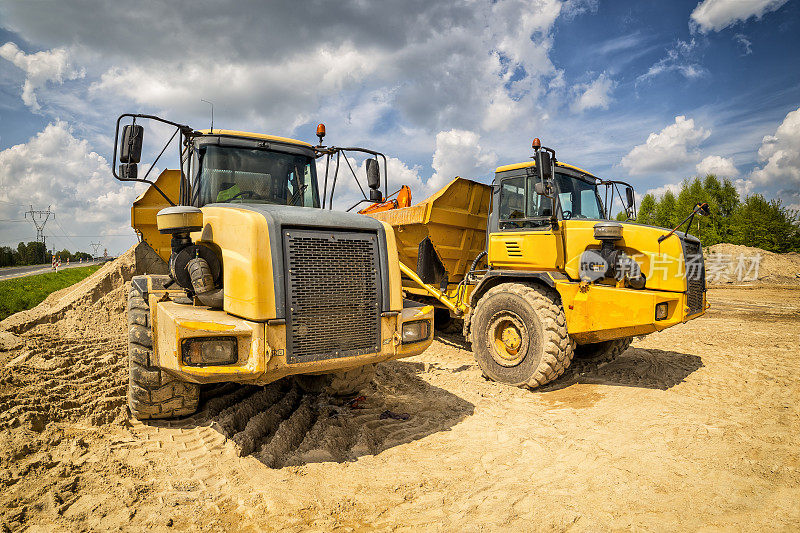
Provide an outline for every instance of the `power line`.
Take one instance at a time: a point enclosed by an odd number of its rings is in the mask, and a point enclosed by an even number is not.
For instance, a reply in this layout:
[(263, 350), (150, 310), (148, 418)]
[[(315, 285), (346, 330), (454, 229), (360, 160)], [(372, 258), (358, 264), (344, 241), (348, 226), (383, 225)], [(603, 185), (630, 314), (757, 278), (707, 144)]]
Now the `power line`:
[(64, 235), (76, 249), (76, 252), (78, 247), (75, 243), (65, 231), (58, 220), (55, 220), (56, 223), (61, 230), (61, 231)]

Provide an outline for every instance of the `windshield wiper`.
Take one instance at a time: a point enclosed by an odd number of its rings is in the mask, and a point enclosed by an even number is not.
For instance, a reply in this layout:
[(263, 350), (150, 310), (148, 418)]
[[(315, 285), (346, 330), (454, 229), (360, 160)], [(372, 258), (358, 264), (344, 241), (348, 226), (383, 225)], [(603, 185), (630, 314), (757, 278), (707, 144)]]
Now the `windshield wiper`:
[(289, 206), (294, 206), (296, 202), (299, 198), (302, 198), (302, 194), (304, 193), (308, 186), (308, 184), (304, 184), (295, 192), (290, 202)]

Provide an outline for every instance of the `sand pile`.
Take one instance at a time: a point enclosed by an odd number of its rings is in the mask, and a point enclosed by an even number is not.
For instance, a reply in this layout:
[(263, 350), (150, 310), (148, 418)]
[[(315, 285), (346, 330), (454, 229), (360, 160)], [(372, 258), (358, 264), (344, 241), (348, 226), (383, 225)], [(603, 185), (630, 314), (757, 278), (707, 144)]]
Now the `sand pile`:
[(705, 256), (706, 266), (706, 276), (709, 284), (741, 284), (800, 285), (800, 253), (795, 252), (782, 254), (774, 253), (757, 248), (725, 243), (721, 243), (709, 247)]
[(85, 280), (52, 294), (37, 307), (11, 316), (0, 323), (4, 350), (0, 352), (0, 429), (22, 426), (40, 432), (52, 421), (85, 421), (97, 425), (109, 422), (121, 416), (125, 402), (127, 373), (126, 310), (127, 285), (131, 278), (143, 269), (140, 259), (144, 254), (140, 246), (132, 248), (116, 260), (106, 264)]

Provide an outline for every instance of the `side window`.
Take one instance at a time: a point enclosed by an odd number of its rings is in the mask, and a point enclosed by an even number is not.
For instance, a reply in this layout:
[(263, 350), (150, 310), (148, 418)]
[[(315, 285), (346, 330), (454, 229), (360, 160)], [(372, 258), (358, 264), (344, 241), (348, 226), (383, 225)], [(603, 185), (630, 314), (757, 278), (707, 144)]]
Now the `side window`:
[(600, 206), (595, 191), (592, 189), (585, 189), (581, 191), (581, 199), (582, 213), (584, 217), (592, 219), (598, 219), (602, 218), (600, 210)]
[(573, 212), (572, 197), (572, 193), (568, 192), (564, 193), (563, 192), (559, 194), (559, 199), (562, 211), (566, 211)]
[(520, 219), (525, 217), (525, 181), (527, 179), (523, 176), (502, 179), (501, 183), (499, 212), (499, 220), (509, 220)]

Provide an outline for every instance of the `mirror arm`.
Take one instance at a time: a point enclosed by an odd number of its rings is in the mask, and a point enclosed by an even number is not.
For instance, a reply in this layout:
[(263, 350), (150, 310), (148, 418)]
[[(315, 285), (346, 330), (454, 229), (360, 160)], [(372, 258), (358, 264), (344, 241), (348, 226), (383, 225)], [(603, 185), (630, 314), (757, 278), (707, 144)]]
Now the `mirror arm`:
[(347, 208), (346, 212), (350, 212), (351, 211), (359, 205), (365, 202), (371, 202), (371, 200), (365, 198), (365, 199), (359, 201), (348, 209)]
[(384, 197), (388, 199), (388, 168), (387, 159), (385, 155), (381, 153), (377, 154), (383, 158), (384, 164)]
[[(165, 152), (178, 132), (179, 131), (177, 128), (169, 140), (165, 145), (157, 157), (150, 166), (146, 174), (142, 179), (146, 180), (152, 170), (160, 158)], [(181, 153), (181, 158), (181, 164), (183, 162), (182, 155)], [(180, 152), (180, 146), (179, 148), (179, 154)]]
[(702, 204), (698, 204), (687, 217), (686, 217), (674, 228), (667, 234), (663, 235), (658, 238), (658, 242), (659, 244), (674, 233), (689, 219), (689, 224), (687, 228), (687, 234), (689, 226), (690, 227), (694, 217), (700, 208)]
[(331, 210), (332, 208), (332, 204), (336, 183), (337, 182), (341, 151), (336, 151), (336, 165), (332, 181), (330, 195), (328, 199), (328, 209)]
[(356, 174), (348, 160), (346, 154), (345, 155), (345, 162), (347, 163), (348, 167), (350, 170), (359, 188), (362, 193), (363, 198), (368, 201), (368, 199), (358, 179)]
[(325, 201), (327, 196), (327, 189), (328, 177), (330, 162), (331, 154), (327, 152), (326, 162), (325, 175), (323, 191), (323, 196), (321, 208), (324, 209), (325, 205)]
[[(174, 202), (153, 182), (144, 178), (130, 179), (122, 179), (118, 174), (116, 169), (119, 139), (119, 129), (122, 119), (126, 117), (132, 117), (134, 125), (136, 118), (143, 118), (157, 121), (171, 125), (176, 127), (176, 131), (180, 131), (182, 135), (190, 135), (195, 131), (188, 126), (170, 121), (153, 115), (124, 113), (119, 116), (116, 122), (114, 145), (111, 168), (113, 177), (119, 181), (126, 182), (132, 181), (146, 183), (152, 186), (171, 206), (175, 206)], [(162, 151), (165, 151), (169, 144), (168, 142)], [(155, 161), (148, 171), (147, 176), (155, 163)], [(181, 169), (182, 177), (184, 171)]]

